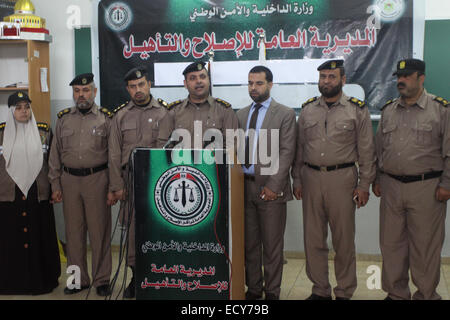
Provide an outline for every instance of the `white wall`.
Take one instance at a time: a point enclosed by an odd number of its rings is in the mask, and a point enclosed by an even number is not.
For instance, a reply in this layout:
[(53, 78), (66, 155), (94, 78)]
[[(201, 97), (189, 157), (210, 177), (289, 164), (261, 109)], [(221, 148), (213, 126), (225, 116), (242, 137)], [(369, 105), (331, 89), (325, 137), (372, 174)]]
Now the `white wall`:
[(426, 13), (425, 11), (426, 20), (443, 20), (450, 19), (450, 1), (446, 0), (426, 0)]
[[(71, 89), (68, 85), (74, 76), (75, 59), (74, 58), (74, 31), (67, 26), (68, 22), (79, 20), (81, 25), (91, 25), (92, 16), (91, 15), (91, 0), (34, 0), (33, 3), (36, 9), (36, 15), (46, 18), (47, 23), (47, 27), (53, 37), (53, 41), (50, 45), (50, 72), (51, 80), (50, 87), (52, 100), (62, 100), (71, 99), (72, 94)], [(67, 10), (76, 8), (80, 11), (79, 19), (74, 18), (73, 10)]]

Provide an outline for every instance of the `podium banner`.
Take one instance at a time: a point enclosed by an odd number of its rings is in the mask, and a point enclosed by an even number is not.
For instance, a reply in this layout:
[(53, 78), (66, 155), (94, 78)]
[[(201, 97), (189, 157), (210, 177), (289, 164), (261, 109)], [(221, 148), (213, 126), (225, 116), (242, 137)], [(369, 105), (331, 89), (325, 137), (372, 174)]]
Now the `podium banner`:
[[(173, 152), (178, 159), (172, 159), (172, 150), (152, 149), (141, 148), (133, 152), (134, 168), (134, 200), (136, 224), (136, 299), (230, 299), (230, 261), (229, 226), (228, 170), (226, 164), (215, 164), (211, 150), (179, 150)], [(197, 159), (210, 159), (198, 164)]]

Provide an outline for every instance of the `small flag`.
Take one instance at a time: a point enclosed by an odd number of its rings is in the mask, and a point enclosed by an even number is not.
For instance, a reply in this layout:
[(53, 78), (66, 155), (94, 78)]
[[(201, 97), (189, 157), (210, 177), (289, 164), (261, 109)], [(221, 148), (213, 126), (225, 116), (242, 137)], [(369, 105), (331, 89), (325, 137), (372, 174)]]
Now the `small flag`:
[(266, 51), (265, 38), (265, 34), (263, 33), (260, 34), (260, 38), (259, 57), (259, 63), (262, 65), (266, 65)]
[(208, 65), (207, 70), (208, 68), (208, 74), (210, 81), (210, 87), (209, 92), (212, 97), (212, 79), (211, 74), (212, 76), (211, 70), (212, 64), (214, 57), (214, 53), (213, 51), (209, 51), (208, 54), (209, 58)]

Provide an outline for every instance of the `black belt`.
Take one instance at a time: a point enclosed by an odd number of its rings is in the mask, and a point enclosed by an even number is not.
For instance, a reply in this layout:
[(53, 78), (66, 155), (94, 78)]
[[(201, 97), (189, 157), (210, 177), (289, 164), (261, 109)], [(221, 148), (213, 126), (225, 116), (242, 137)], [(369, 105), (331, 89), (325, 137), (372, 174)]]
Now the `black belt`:
[(244, 174), (244, 179), (247, 180), (251, 181), (255, 181), (255, 176), (253, 175)]
[(63, 170), (72, 175), (77, 176), (87, 176), (106, 169), (108, 168), (108, 164), (106, 163), (97, 167), (91, 168), (83, 168), (79, 169), (75, 168), (70, 168), (63, 166)]
[(311, 168), (318, 171), (323, 171), (323, 172), (336, 170), (339, 169), (351, 167), (355, 165), (355, 162), (349, 163), (340, 164), (331, 166), (318, 166), (310, 164), (306, 162), (304, 164)]
[(443, 172), (444, 171), (434, 171), (432, 172), (427, 173), (420, 175), (404, 175), (400, 176), (387, 173), (386, 174), (395, 179), (404, 183), (408, 183), (426, 180), (436, 178), (441, 176)]

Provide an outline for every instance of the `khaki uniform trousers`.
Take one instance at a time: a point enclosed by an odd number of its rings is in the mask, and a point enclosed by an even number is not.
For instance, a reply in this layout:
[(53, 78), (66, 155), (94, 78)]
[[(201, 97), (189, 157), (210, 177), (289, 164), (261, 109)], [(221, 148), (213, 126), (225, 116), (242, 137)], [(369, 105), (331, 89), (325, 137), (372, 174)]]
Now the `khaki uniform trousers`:
[(441, 254), (445, 233), (446, 203), (440, 202), (435, 199), (435, 193), (439, 183), (439, 178), (409, 183), (403, 183), (383, 173), (380, 178), (381, 195), (380, 212), (380, 247), (383, 259), (382, 276), (382, 287), (392, 299), (411, 299), (408, 270), (410, 269), (413, 283), (419, 289), (413, 295), (412, 299), (441, 299), (436, 291), (440, 278)]
[[(261, 190), (256, 182), (245, 180), (245, 265), (246, 283), (249, 291), (256, 294), (262, 293), (264, 279), (265, 292), (279, 297), (281, 285), (283, 265), (284, 232), (285, 232), (287, 209), (286, 202), (264, 202), (259, 197)], [(264, 265), (264, 276), (262, 271)]]
[(81, 275), (81, 285), (86, 286), (90, 285), (90, 280), (87, 268), (87, 233), (89, 233), (89, 238), (92, 251), (92, 266), (93, 286), (97, 287), (101, 285), (109, 284), (112, 266), (111, 263), (111, 208), (106, 204), (108, 185), (108, 169), (83, 177), (76, 176), (63, 172), (61, 177), (61, 181), (63, 197), (63, 207), (65, 222), (65, 226), (67, 245), (67, 265), (76, 265), (80, 267)]
[(329, 282), (328, 263), (328, 254), (329, 250), (327, 245), (328, 223), (332, 234), (332, 242), (335, 253), (334, 264), (337, 285), (334, 289), (335, 297), (351, 298), (357, 286), (355, 248), (355, 205), (353, 201), (353, 192), (357, 185), (357, 171), (356, 167), (345, 168), (327, 172), (318, 171), (305, 166), (302, 169), (302, 198), (304, 233), (304, 241), (306, 260), (306, 274), (313, 284), (312, 293), (322, 296), (331, 296), (331, 287)]

